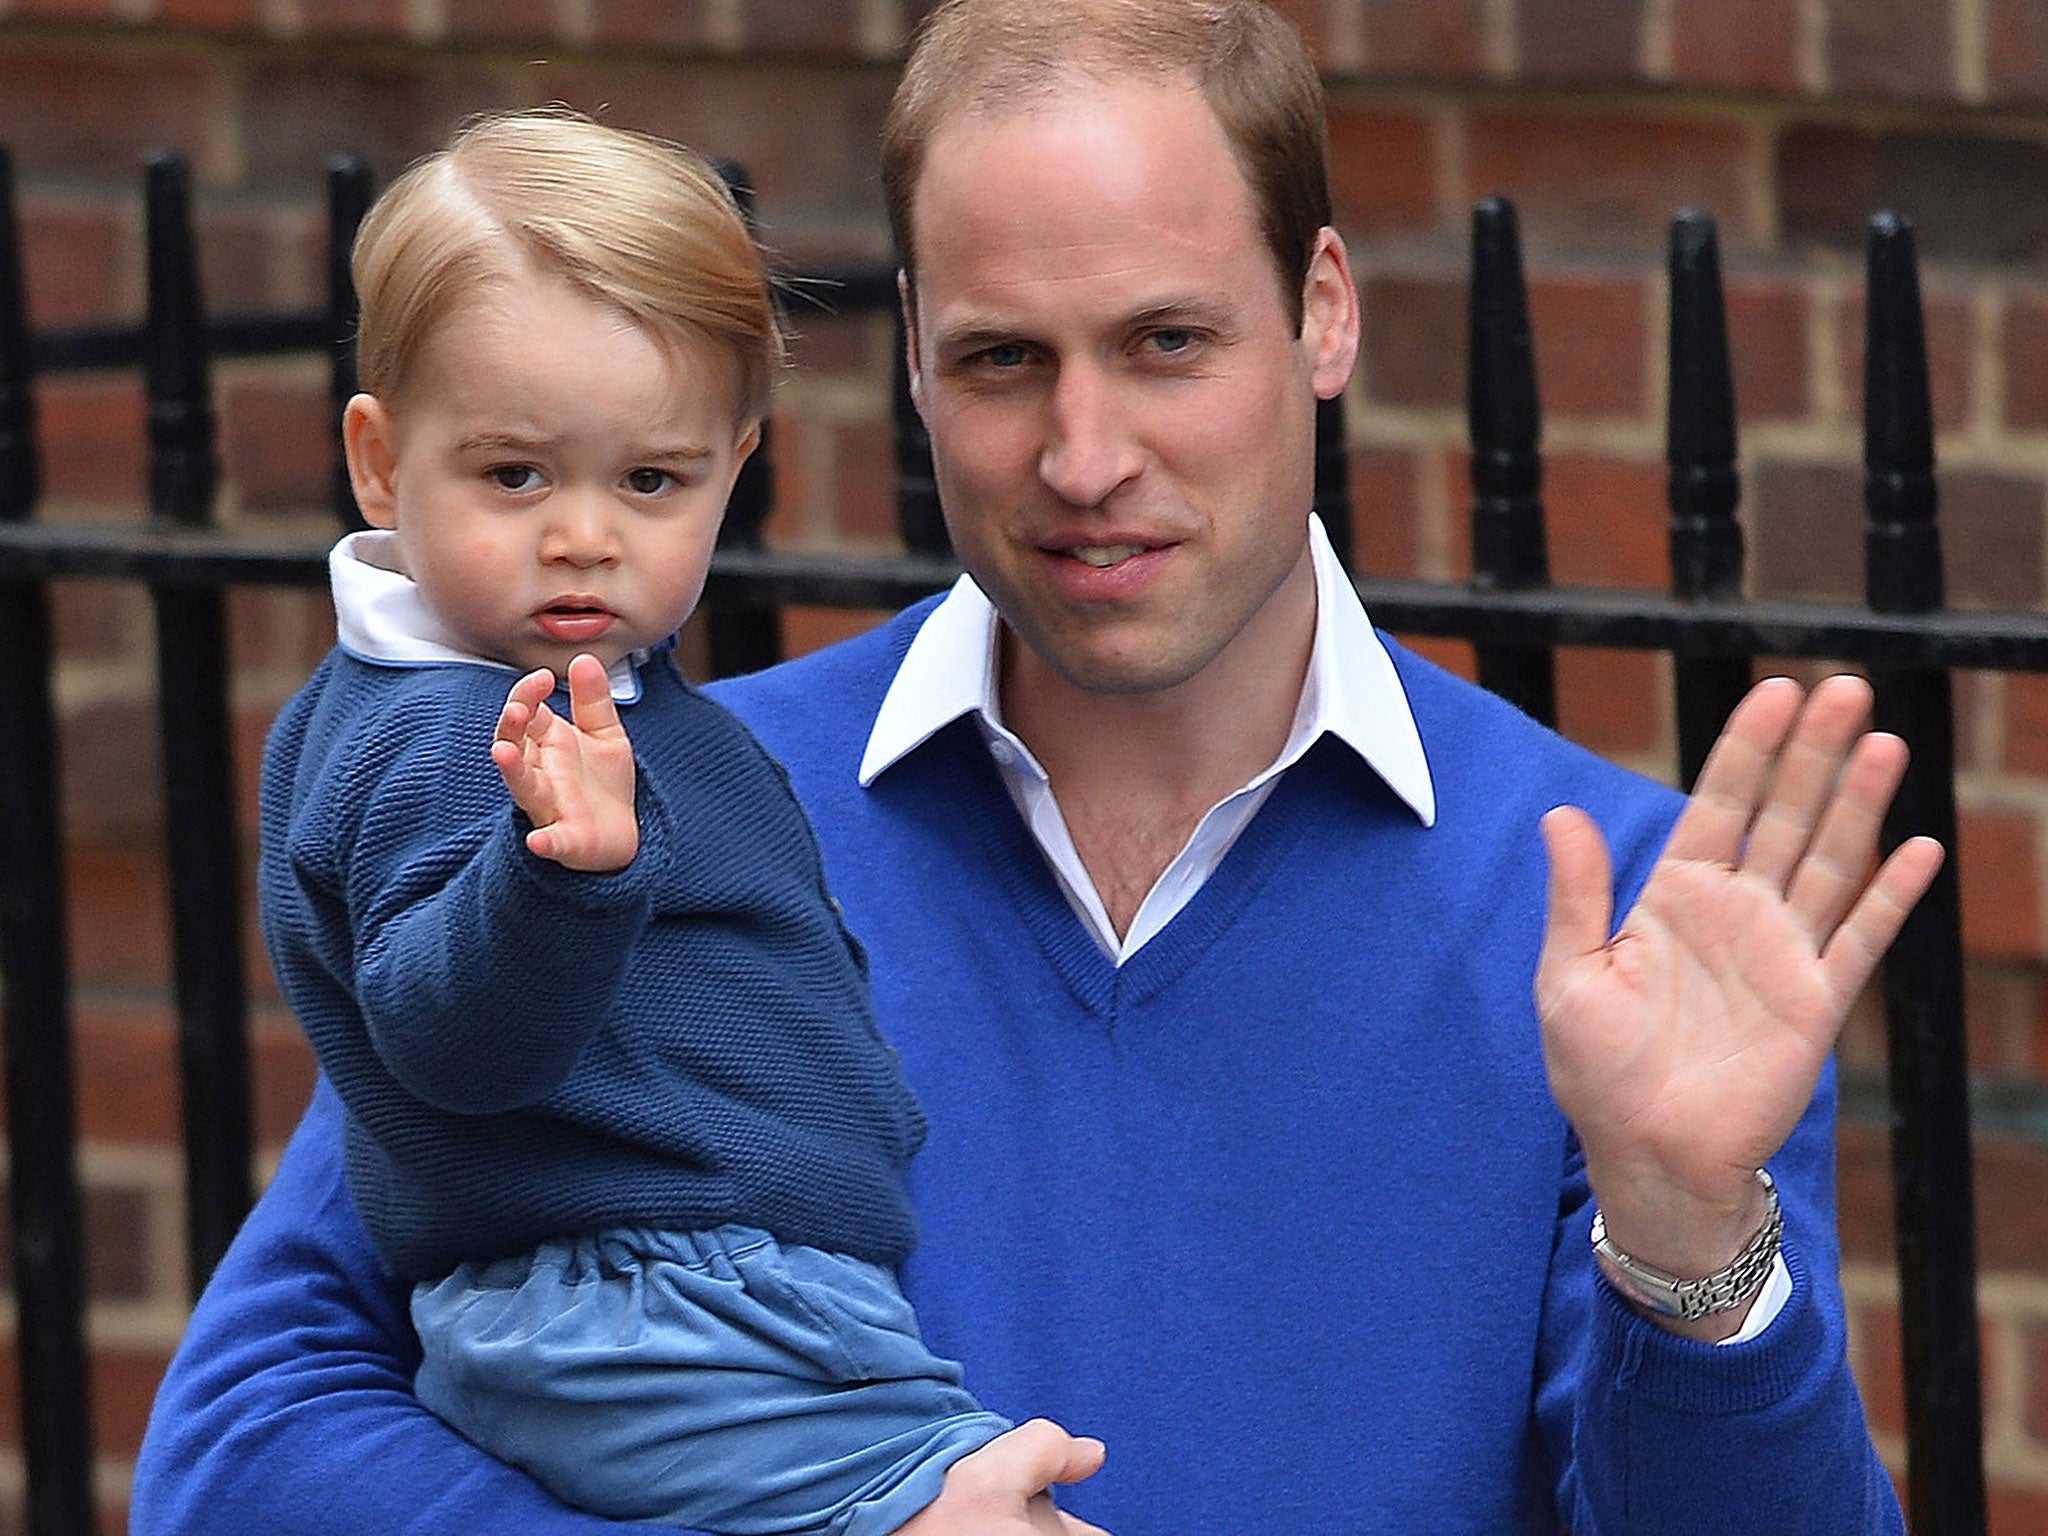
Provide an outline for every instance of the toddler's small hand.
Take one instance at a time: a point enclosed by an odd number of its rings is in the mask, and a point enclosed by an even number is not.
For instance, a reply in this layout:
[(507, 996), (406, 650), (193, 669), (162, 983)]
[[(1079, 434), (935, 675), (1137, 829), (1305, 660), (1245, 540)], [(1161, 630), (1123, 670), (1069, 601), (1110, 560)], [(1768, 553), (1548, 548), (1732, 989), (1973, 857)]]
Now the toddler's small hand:
[(638, 851), (638, 830), (634, 799), (635, 773), (632, 750), (611, 695), (605, 667), (593, 656), (584, 653), (571, 660), (568, 671), (571, 718), (565, 721), (547, 704), (556, 686), (553, 674), (545, 667), (524, 675), (512, 687), (497, 723), (490, 755), (514, 801), (534, 824), (525, 841), (530, 852), (576, 870), (603, 873), (624, 869)]

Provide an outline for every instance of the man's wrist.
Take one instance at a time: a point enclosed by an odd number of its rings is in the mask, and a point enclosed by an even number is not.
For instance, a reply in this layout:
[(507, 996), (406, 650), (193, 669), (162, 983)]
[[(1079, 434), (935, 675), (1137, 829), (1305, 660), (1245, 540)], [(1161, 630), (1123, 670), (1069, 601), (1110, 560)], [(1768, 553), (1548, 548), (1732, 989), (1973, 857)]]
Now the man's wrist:
[(1767, 1199), (1763, 1222), (1733, 1259), (1714, 1273), (1696, 1277), (1671, 1275), (1618, 1248), (1608, 1237), (1604, 1217), (1596, 1211), (1591, 1235), (1596, 1267), (1605, 1281), (1632, 1305), (1658, 1319), (1690, 1323), (1748, 1306), (1762, 1289), (1772, 1271), (1782, 1240), (1783, 1216), (1774, 1184), (1768, 1172), (1758, 1169), (1755, 1176)]

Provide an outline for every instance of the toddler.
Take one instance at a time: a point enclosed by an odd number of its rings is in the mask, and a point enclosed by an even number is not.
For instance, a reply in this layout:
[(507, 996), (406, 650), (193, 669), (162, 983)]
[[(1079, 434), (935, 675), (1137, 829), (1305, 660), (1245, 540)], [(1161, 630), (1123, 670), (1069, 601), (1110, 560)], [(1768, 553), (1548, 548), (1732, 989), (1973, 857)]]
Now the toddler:
[(350, 1191), (385, 1262), (413, 1283), (421, 1400), (465, 1435), (591, 1511), (724, 1533), (888, 1533), (935, 1497), (946, 1468), (1008, 1427), (962, 1389), (958, 1367), (926, 1350), (892, 1273), (915, 1239), (903, 1176), (924, 1122), (869, 1014), (864, 956), (826, 891), (818, 848), (780, 770), (735, 718), (685, 683), (668, 651), (700, 594), (727, 496), (757, 437), (780, 338), (760, 257), (729, 193), (706, 164), (679, 148), (556, 110), (483, 118), (394, 183), (367, 216), (354, 249), (362, 384), (342, 422), (350, 478), (369, 530), (343, 539), (329, 558), (340, 641), (273, 726), (262, 775), (264, 933), (281, 985), (346, 1107)]

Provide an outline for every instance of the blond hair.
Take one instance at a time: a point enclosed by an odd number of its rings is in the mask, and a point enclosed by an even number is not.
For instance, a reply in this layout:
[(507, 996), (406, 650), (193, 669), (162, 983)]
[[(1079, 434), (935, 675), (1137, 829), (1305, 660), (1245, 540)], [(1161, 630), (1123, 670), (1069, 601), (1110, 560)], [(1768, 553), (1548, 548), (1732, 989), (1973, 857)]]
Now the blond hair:
[(679, 145), (602, 124), (560, 107), (486, 115), (464, 125), (445, 148), (414, 163), (377, 200), (357, 233), (351, 266), (359, 302), (358, 375), (365, 391), (389, 399), (401, 392), (431, 334), (475, 285), (503, 279), (525, 261), (562, 278), (673, 347), (710, 347), (732, 359), (742, 418), (763, 413), (773, 373), (783, 359), (783, 341), (763, 260), (731, 192), (707, 160)]
[(1321, 83), (1294, 26), (1263, 0), (947, 0), (927, 16), (892, 101), (883, 133), (882, 172), (889, 219), (905, 275), (914, 287), (916, 276), (912, 221), (917, 182), (930, 141), (949, 116), (972, 112), (998, 112), (1050, 98), (1074, 72), (1100, 77), (1186, 78), (1196, 86), (1223, 130), (1247, 185), (1297, 325), (1305, 280), (1318, 232), (1332, 220), (1327, 175), (1327, 136)]

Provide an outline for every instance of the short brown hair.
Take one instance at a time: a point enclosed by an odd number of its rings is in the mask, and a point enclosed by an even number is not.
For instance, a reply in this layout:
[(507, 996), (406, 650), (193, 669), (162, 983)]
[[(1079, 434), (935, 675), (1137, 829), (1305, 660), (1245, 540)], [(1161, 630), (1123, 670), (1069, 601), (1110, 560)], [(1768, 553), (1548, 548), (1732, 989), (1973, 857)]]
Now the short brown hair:
[(998, 110), (1048, 95), (1071, 70), (1102, 76), (1186, 77), (1196, 85), (1221, 126), (1243, 173), (1296, 322), (1317, 232), (1331, 221), (1327, 173), (1327, 133), (1320, 81), (1294, 26), (1263, 0), (946, 0), (926, 19), (907, 63), (883, 129), (882, 171), (889, 216), (902, 268), (913, 286), (916, 278), (912, 220), (916, 187), (929, 143), (943, 121), (955, 113)]
[(386, 399), (400, 392), (431, 332), (475, 284), (501, 278), (522, 258), (564, 279), (671, 345), (708, 345), (733, 360), (741, 415), (760, 415), (784, 347), (764, 263), (731, 192), (707, 160), (678, 145), (597, 122), (561, 107), (487, 115), (466, 123), (445, 148), (413, 164), (380, 196), (360, 227), (351, 267), (359, 301), (358, 370), (363, 389)]

